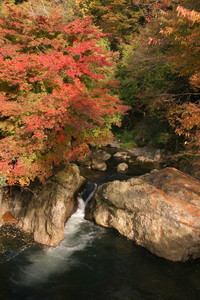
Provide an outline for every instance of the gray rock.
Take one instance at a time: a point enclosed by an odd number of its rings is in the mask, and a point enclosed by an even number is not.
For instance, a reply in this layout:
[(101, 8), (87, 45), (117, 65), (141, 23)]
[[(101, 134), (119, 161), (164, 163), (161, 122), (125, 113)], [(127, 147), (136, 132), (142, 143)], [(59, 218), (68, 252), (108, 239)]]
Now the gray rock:
[(105, 161), (104, 161), (97, 159), (92, 159), (92, 169), (101, 171), (105, 171), (107, 169), (107, 165), (106, 165)]
[(159, 148), (155, 153), (153, 159), (154, 161), (159, 162), (162, 160), (163, 156), (163, 154), (161, 150)]
[(95, 170), (104, 171), (107, 169), (107, 166), (105, 162), (106, 161), (111, 157), (111, 156), (112, 155), (107, 152), (103, 150), (99, 149), (95, 151), (94, 151), (91, 156), (91, 168)]
[(124, 172), (128, 170), (128, 165), (125, 163), (122, 163), (118, 164), (117, 168), (117, 172)]
[(109, 159), (111, 156), (111, 154), (101, 149), (97, 149), (99, 150), (94, 151), (91, 156), (92, 159), (105, 161)]
[(147, 148), (143, 147), (145, 148), (134, 148), (128, 149), (128, 153), (132, 155), (133, 156), (137, 157), (138, 162), (139, 161), (150, 162), (160, 162), (162, 160), (163, 154), (161, 150), (160, 149), (156, 150), (151, 150)]
[(172, 261), (184, 261), (190, 258), (196, 258), (200, 257), (200, 182), (192, 177), (181, 172), (173, 168), (166, 168), (161, 170), (155, 170), (138, 178), (132, 178), (127, 181), (115, 181), (101, 185), (98, 189), (95, 198), (89, 205), (87, 209), (87, 217), (102, 226), (115, 228), (122, 234), (140, 245), (145, 247), (155, 254)]
[(112, 148), (118, 148), (119, 149), (121, 145), (120, 141), (116, 140), (114, 140), (114, 141), (109, 143), (109, 146)]
[(114, 158), (118, 160), (126, 161), (130, 159), (131, 157), (131, 155), (127, 152), (123, 151), (125, 152), (118, 152), (113, 155)]
[(13, 189), (13, 199), (8, 199), (6, 202), (5, 197), (1, 199), (0, 208), (6, 203), (6, 210), (9, 210), (12, 215), (18, 220), (18, 226), (22, 231), (33, 233), (34, 240), (39, 243), (51, 246), (56, 246), (64, 239), (64, 227), (66, 222), (75, 210), (77, 205), (74, 195), (76, 193), (83, 181), (79, 173), (79, 169), (75, 164), (68, 165), (64, 170), (59, 172), (52, 178), (47, 181), (45, 185), (39, 184), (21, 190)]
[(104, 171), (107, 169), (107, 166), (105, 162), (107, 160), (111, 157), (111, 154), (101, 149), (97, 149), (99, 150), (96, 150), (90, 154), (87, 155), (84, 160), (78, 162), (81, 164), (81, 165), (89, 169), (91, 169), (91, 168), (95, 170)]
[(152, 157), (144, 156), (138, 156), (137, 158), (136, 156), (136, 161), (143, 163), (154, 163), (154, 159), (150, 158)]
[(128, 150), (129, 153), (134, 156), (143, 156), (151, 158), (153, 158), (155, 151), (156, 150), (152, 150), (152, 151), (144, 147), (142, 148), (132, 148)]

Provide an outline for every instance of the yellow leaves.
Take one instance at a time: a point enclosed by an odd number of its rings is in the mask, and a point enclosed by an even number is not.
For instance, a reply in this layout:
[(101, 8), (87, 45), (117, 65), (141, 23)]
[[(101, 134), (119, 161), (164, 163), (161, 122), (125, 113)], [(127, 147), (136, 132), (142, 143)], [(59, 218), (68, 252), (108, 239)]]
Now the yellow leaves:
[(172, 27), (166, 26), (164, 30), (162, 29), (161, 28), (160, 33), (167, 36), (167, 35), (171, 35), (174, 31), (174, 29)]
[(18, 181), (21, 186), (29, 185), (30, 183), (30, 179), (28, 177), (22, 178), (24, 177), (20, 178), (19, 179)]
[(179, 135), (182, 135), (186, 137), (187, 143), (188, 145), (193, 146), (195, 145), (196, 147), (200, 148), (200, 107), (198, 103), (193, 103), (189, 102), (181, 105), (175, 105), (172, 107), (169, 106), (168, 116), (170, 124), (175, 128), (175, 132)]
[(185, 8), (179, 5), (177, 8), (177, 10), (178, 16), (186, 18), (187, 20), (192, 22), (193, 23), (200, 23), (200, 13), (199, 13), (196, 11), (192, 10), (192, 11)]
[(190, 78), (190, 84), (194, 87), (194, 91), (196, 88), (197, 92), (199, 87), (200, 89), (200, 72), (193, 74)]
[(8, 134), (13, 133), (14, 133), (14, 125), (10, 123), (10, 122), (6, 120), (7, 121), (0, 121), (0, 132), (5, 133), (10, 133)]
[(94, 138), (98, 138), (99, 136), (100, 134), (101, 136), (102, 129), (98, 128), (90, 131), (92, 135)]
[(200, 54), (200, 30), (199, 26), (200, 22), (200, 13), (196, 11), (187, 9), (179, 5), (177, 8), (177, 12), (168, 12), (163, 23), (163, 27), (159, 32), (163, 41), (166, 45), (170, 45), (171, 53), (169, 53), (169, 58), (174, 64), (174, 71), (179, 73), (181, 75), (190, 77), (190, 83), (196, 91), (200, 86), (199, 66)]

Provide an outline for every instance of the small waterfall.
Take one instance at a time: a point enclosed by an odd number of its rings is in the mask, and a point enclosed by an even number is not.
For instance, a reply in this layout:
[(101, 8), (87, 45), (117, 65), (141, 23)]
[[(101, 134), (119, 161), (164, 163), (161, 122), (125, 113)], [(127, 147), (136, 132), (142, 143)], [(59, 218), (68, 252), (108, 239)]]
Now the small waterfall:
[(88, 182), (87, 182), (84, 187), (83, 191), (79, 194), (79, 200), (80, 198), (84, 200), (85, 204), (86, 207), (87, 204), (92, 198), (97, 188), (97, 184), (96, 183)]
[(73, 254), (77, 251), (81, 251), (96, 237), (95, 229), (94, 225), (84, 219), (85, 208), (87, 203), (91, 200), (96, 190), (97, 186), (96, 184), (92, 184), (93, 187), (88, 194), (87, 185), (84, 191), (78, 195), (78, 206), (77, 210), (69, 219), (66, 224), (64, 232), (65, 232), (65, 238), (57, 247), (53, 248), (44, 248), (45, 250), (40, 252), (36, 254), (33, 253), (27, 257), (29, 264), (25, 266), (20, 269), (20, 274), (17, 280), (14, 277), (13, 280), (16, 284), (24, 286), (34, 286), (45, 283), (49, 279), (50, 275), (56, 273), (58, 274), (70, 269), (77, 261), (73, 258)]

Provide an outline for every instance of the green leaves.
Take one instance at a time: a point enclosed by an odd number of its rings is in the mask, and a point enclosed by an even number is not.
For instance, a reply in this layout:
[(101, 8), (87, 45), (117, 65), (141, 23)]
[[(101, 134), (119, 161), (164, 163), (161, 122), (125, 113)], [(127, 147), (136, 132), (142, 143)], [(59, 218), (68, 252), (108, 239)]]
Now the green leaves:
[(22, 5), (4, 4), (3, 10), (4, 14), (0, 21), (0, 60), (1, 64), (0, 75), (0, 119), (1, 123), (0, 156), (0, 173), (6, 176), (8, 184), (13, 184), (17, 182), (23, 185), (37, 177), (42, 181), (52, 174), (53, 167), (57, 164), (73, 160), (89, 151), (88, 143), (94, 144), (103, 143), (111, 136), (110, 130), (111, 124), (117, 122), (115, 115), (122, 114), (128, 109), (120, 103), (118, 98), (112, 95), (109, 88), (109, 69), (112, 65), (111, 60), (111, 54), (107, 52), (100, 46), (100, 42), (104, 36), (96, 27), (92, 26), (90, 17), (84, 20), (75, 20), (67, 25), (64, 20), (60, 9), (49, 9), (47, 13), (40, 15), (37, 10), (30, 10), (31, 5), (37, 2), (33, 0), (30, 2), (26, 2)]

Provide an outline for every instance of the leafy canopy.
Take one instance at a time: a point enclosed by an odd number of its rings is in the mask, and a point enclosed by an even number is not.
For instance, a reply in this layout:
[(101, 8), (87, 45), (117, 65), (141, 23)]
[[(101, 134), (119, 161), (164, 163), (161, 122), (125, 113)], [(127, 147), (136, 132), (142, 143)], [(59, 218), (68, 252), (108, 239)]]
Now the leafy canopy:
[(58, 164), (75, 159), (88, 151), (88, 144), (101, 144), (111, 137), (111, 123), (119, 123), (119, 116), (126, 111), (127, 107), (121, 105), (119, 99), (111, 94), (108, 81), (109, 69), (112, 65), (110, 53), (106, 53), (100, 45), (104, 35), (96, 27), (92, 26), (90, 17), (83, 21), (78, 19), (66, 24), (63, 15), (63, 11), (57, 6), (43, 13), (31, 8), (37, 1), (32, 0), (19, 5), (7, 2), (3, 4), (0, 22), (0, 62), (1, 66), (0, 73), (0, 175), (5, 177), (9, 185), (16, 183), (24, 185), (37, 177), (42, 181), (51, 175), (53, 167)]
[[(184, 141), (186, 145), (200, 147), (200, 108), (199, 104), (200, 74), (200, 67), (199, 63), (200, 57), (199, 44), (200, 38), (200, 13), (179, 5), (177, 7), (165, 8), (155, 10), (145, 28), (141, 29), (139, 36), (135, 37), (132, 43), (123, 54), (124, 56), (122, 61), (119, 65), (119, 70), (118, 75), (121, 79), (121, 99), (126, 103), (132, 106), (132, 114), (137, 115), (138, 114), (150, 115), (169, 124), (178, 138), (180, 135), (180, 141)], [(192, 1), (189, 7), (193, 7)]]
[(200, 92), (200, 63), (199, 65), (200, 57), (200, 13), (194, 10), (187, 9), (179, 5), (176, 10), (176, 14), (163, 16), (163, 22), (164, 26), (160, 29), (159, 36), (159, 43), (167, 44), (170, 49), (170, 59), (173, 64), (173, 68), (174, 72), (189, 79), (188, 80), (192, 90), (187, 101), (183, 101), (175, 104), (175, 97), (169, 105), (168, 115), (169, 121), (174, 128), (177, 134), (185, 136), (187, 144), (196, 145), (199, 149), (200, 145)]

